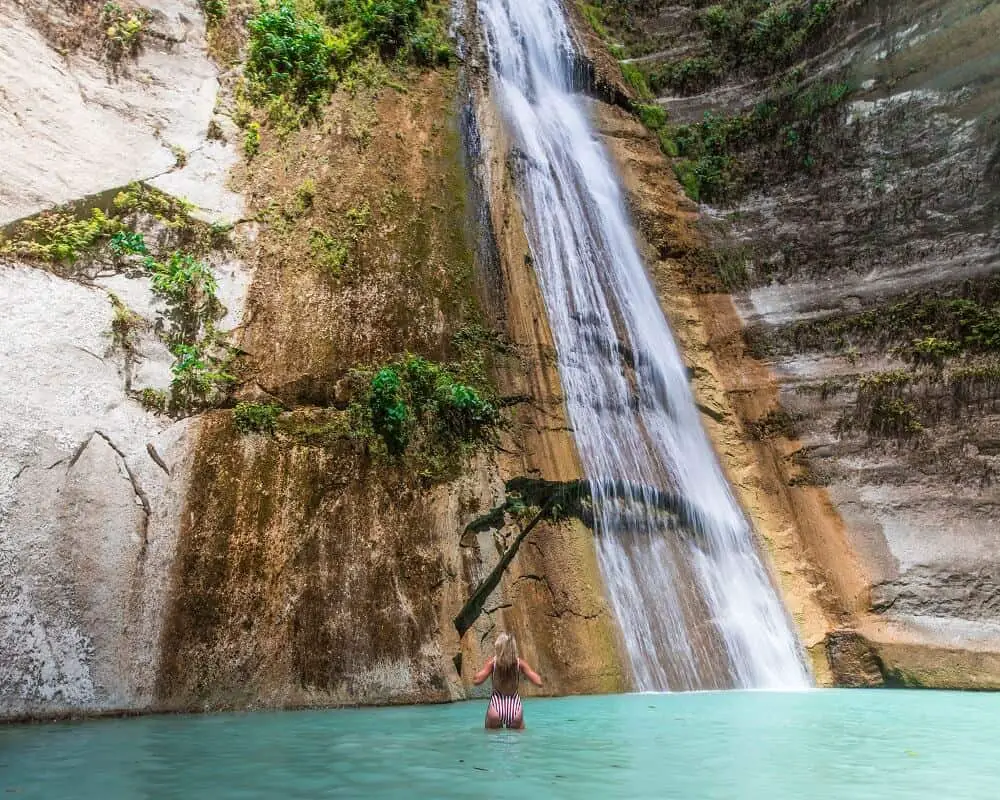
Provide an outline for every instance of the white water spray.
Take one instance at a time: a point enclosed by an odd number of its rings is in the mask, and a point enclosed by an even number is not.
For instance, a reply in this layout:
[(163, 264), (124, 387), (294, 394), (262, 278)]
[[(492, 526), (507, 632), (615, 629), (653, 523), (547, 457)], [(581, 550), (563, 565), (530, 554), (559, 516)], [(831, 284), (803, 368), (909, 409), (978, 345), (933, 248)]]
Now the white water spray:
[(516, 143), (515, 170), (534, 262), (555, 339), (565, 399), (583, 464), (592, 487), (599, 558), (608, 593), (628, 650), (636, 689), (797, 688), (809, 683), (794, 634), (755, 549), (752, 531), (730, 490), (703, 429), (688, 387), (686, 370), (633, 241), (615, 173), (572, 87), (574, 47), (559, 0), (478, 0), (490, 58), (492, 90)]

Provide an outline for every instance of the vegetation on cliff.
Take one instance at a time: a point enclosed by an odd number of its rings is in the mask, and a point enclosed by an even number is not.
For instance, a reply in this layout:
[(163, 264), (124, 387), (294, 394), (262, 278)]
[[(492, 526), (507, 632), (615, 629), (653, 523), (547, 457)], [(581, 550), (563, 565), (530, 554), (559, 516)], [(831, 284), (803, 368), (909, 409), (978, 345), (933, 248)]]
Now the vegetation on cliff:
[(811, 84), (799, 83), (794, 73), (746, 113), (717, 115), (707, 111), (702, 122), (682, 125), (667, 124), (665, 111), (662, 116), (650, 113), (648, 106), (642, 107), (640, 117), (646, 125), (657, 132), (664, 152), (675, 159), (675, 171), (689, 198), (712, 203), (726, 203), (737, 199), (749, 189), (774, 180), (784, 173), (802, 170), (822, 169), (822, 160), (831, 155), (823, 150), (818, 134), (829, 113), (835, 111), (852, 90), (844, 81), (823, 81)]
[(743, 72), (749, 77), (767, 77), (789, 66), (811, 53), (836, 20), (857, 4), (849, 0), (720, 0), (714, 3), (692, 0), (676, 3), (668, 31), (649, 26), (654, 10), (635, 0), (582, 0), (579, 4), (584, 17), (609, 44), (614, 54), (623, 60), (627, 76), (638, 80), (654, 94), (667, 92), (698, 93), (719, 84), (728, 76)]
[(298, 126), (307, 116), (315, 116), (337, 85), (385, 80), (373, 66), (373, 60), (390, 66), (398, 72), (408, 65), (434, 66), (449, 63), (452, 53), (444, 29), (444, 9), (441, 4), (424, 0), (320, 0), (294, 3), (289, 0), (262, 2), (258, 13), (248, 20), (249, 46), (245, 70), (247, 95), (253, 104), (266, 109), (269, 120), (285, 128)]
[[(644, 60), (621, 60), (622, 74), (642, 103), (635, 108), (642, 122), (658, 134), (664, 152), (674, 160), (675, 172), (686, 193), (692, 200), (724, 205), (738, 200), (749, 190), (766, 185), (796, 171), (821, 171), (827, 158), (836, 154), (825, 152), (819, 132), (836, 119), (838, 109), (853, 89), (842, 79), (805, 80), (802, 70), (791, 67), (819, 42), (837, 16), (846, 12), (851, 3), (832, 0), (806, 0), (778, 3), (767, 0), (728, 0), (704, 7), (694, 3), (683, 24), (662, 43), (665, 50)], [(749, 110), (733, 112), (727, 108), (705, 112), (702, 122), (671, 124), (664, 108), (648, 102), (666, 93), (694, 94), (741, 76), (761, 80), (760, 98)], [(637, 44), (648, 40), (637, 20), (635, 4), (620, 0), (581, 5), (585, 15), (620, 57), (641, 51)]]
[[(113, 314), (111, 333), (113, 347), (126, 358), (126, 388), (148, 408), (181, 416), (223, 402), (235, 378), (229, 371), (234, 352), (216, 325), (226, 312), (217, 295), (217, 282), (205, 257), (228, 245), (228, 232), (192, 218), (190, 204), (137, 182), (126, 187), (102, 206), (75, 203), (19, 222), (0, 237), (0, 254), (39, 264), (64, 277), (88, 281), (101, 269), (149, 276), (151, 290), (166, 306), (154, 329), (174, 355), (169, 392), (149, 387), (132, 390), (131, 367), (137, 358), (138, 333), (150, 327), (115, 294), (109, 293)], [(140, 229), (157, 234), (148, 238)]]
[[(483, 327), (472, 279), (472, 252), (464, 225), (466, 185), (456, 129), (446, 121), (450, 108), (427, 119), (421, 84), (432, 68), (445, 77), (452, 51), (445, 32), (446, 3), (423, 0), (350, 0), (344, 1), (262, 2), (246, 21), (247, 56), (243, 83), (237, 88), (234, 120), (244, 128), (245, 178), (260, 203), (254, 214), (262, 224), (263, 274), (275, 266), (282, 282), (296, 281), (305, 295), (323, 296), (323, 306), (332, 309), (365, 297), (352, 322), (316, 313), (274, 335), (303, 339), (285, 342), (286, 352), (310, 352), (304, 391), (273, 389), (281, 404), (243, 401), (232, 414), (239, 432), (275, 434), (279, 445), (359, 449), (383, 467), (434, 480), (452, 477), (467, 454), (491, 440), (501, 417), (487, 367), (497, 351), (496, 337)], [(345, 324), (378, 344), (362, 349), (348, 336), (322, 361), (312, 361), (311, 354), (325, 351), (327, 338)], [(253, 358), (246, 377), (270, 388), (274, 380), (258, 376)], [(386, 102), (392, 105), (395, 122), (385, 119)], [(422, 141), (419, 150), (405, 144), (416, 136)], [(343, 153), (331, 172), (332, 151)], [(386, 148), (405, 148), (388, 160)]]

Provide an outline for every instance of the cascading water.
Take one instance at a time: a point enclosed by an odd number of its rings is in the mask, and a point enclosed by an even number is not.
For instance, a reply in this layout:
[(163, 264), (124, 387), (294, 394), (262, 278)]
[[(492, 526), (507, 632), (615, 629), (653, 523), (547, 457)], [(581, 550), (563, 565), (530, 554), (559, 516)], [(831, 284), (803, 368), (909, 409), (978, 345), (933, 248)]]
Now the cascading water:
[(567, 408), (592, 492), (600, 563), (609, 595), (626, 644), (637, 689), (794, 688), (809, 684), (794, 634), (755, 549), (752, 532), (732, 494), (704, 432), (690, 393), (686, 370), (634, 244), (615, 173), (573, 90), (574, 45), (559, 0), (478, 0), (478, 13), (487, 37), (493, 92), (516, 143), (514, 163), (532, 255), (553, 331)]

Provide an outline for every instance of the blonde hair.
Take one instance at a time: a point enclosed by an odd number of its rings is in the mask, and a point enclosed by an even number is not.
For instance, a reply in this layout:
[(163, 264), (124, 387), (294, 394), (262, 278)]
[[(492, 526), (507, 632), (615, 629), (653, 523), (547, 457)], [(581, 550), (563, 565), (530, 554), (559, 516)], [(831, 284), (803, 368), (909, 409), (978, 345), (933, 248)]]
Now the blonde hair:
[(518, 672), (518, 654), (516, 638), (512, 635), (507, 633), (502, 633), (496, 637), (495, 646), (495, 668), (498, 676), (502, 679), (516, 678)]

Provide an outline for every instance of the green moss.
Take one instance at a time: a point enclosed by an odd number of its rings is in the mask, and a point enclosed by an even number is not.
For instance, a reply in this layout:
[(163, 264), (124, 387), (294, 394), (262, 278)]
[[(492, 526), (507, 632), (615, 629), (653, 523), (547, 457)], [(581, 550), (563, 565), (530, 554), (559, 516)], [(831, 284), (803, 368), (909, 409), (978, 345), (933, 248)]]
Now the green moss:
[(270, 403), (239, 402), (232, 412), (234, 427), (243, 434), (259, 433), (269, 435), (273, 435), (276, 431), (278, 418), (282, 410), (281, 406)]
[(329, 235), (319, 230), (313, 230), (310, 235), (310, 247), (316, 264), (334, 278), (338, 279), (343, 276), (350, 264), (351, 244), (340, 238)]
[(620, 62), (622, 74), (625, 80), (631, 87), (640, 100), (650, 100), (653, 96), (651, 91), (646, 81), (645, 75), (642, 69), (634, 63), (626, 62)]

